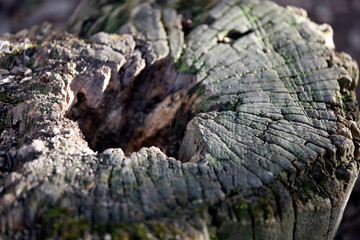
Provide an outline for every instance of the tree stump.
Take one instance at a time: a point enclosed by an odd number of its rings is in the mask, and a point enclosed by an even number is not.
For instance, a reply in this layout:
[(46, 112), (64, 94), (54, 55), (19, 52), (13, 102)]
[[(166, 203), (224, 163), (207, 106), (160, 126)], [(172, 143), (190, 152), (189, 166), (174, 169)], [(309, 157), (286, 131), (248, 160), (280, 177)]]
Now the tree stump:
[(95, 1), (89, 0), (75, 13), (68, 30), (76, 34), (54, 32), (46, 25), (3, 36), (0, 41), (0, 128), (1, 132), (0, 185), (0, 239), (19, 239), (185, 239), (333, 239), (359, 170), (359, 151), (360, 133), (354, 91), (358, 78), (357, 64), (346, 54), (333, 52), (332, 29), (326, 25), (319, 26), (310, 21), (303, 10), (291, 7), (283, 8), (271, 2), (247, 1), (195, 1), (190, 4), (185, 1)]

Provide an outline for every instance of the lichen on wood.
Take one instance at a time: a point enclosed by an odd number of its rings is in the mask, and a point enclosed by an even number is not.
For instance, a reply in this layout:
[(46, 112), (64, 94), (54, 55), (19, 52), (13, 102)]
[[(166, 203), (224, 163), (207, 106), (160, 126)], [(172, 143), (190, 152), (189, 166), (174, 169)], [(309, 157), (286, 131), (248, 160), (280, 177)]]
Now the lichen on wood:
[(139, 1), (127, 1), (117, 4), (105, 1), (83, 6), (72, 20), (69, 29), (82, 37), (64, 32), (52, 32), (47, 25), (0, 37), (0, 128), (1, 132), (0, 165), (0, 237), (6, 239), (111, 237), (115, 239), (276, 239), (333, 239), (358, 172), (360, 132), (354, 90), (358, 80), (357, 64), (345, 53), (336, 53), (333, 48), (331, 28), (326, 25), (319, 26), (311, 22), (302, 10), (290, 7), (282, 8), (272, 2), (245, 1), (197, 1), (193, 9), (186, 9), (182, 1), (161, 1), (150, 3)]

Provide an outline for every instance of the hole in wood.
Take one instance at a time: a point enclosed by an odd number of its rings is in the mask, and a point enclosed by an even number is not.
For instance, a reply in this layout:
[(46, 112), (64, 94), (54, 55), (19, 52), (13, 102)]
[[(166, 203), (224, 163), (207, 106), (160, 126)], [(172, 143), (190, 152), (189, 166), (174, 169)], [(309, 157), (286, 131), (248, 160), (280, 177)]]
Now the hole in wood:
[(252, 31), (254, 30), (250, 29), (249, 30), (245, 32), (241, 32), (237, 30), (231, 30), (222, 38), (218, 40), (218, 43), (223, 43), (230, 44), (237, 40), (238, 39), (245, 36), (250, 34), (254, 32)]
[(233, 40), (236, 40), (247, 35), (251, 34), (254, 31), (251, 29), (247, 30), (249, 31), (243, 32), (243, 33), (236, 30), (232, 30), (228, 32), (227, 37)]
[[(89, 145), (93, 150), (101, 152), (106, 149), (120, 147), (127, 153), (138, 151), (142, 147), (156, 146), (169, 156), (178, 157), (178, 152), (187, 122), (184, 122), (184, 117), (181, 110), (185, 97), (193, 82), (193, 76), (189, 74), (179, 74), (170, 63), (163, 61), (155, 64), (142, 70), (140, 74), (129, 82), (126, 78), (127, 75), (124, 69), (120, 69), (116, 76), (111, 78), (106, 89), (102, 94), (102, 98), (98, 102), (94, 101), (94, 96), (97, 91), (92, 88), (78, 91), (74, 102), (67, 115), (71, 120), (77, 121)], [(96, 84), (92, 83), (91, 86)]]

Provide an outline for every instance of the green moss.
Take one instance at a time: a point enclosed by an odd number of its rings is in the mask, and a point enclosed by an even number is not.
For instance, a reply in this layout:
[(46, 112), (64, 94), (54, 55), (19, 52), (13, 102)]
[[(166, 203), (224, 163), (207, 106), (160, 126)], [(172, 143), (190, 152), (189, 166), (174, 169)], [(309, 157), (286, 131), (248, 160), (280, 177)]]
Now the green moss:
[(7, 93), (0, 93), (0, 102), (7, 103), (14, 105), (16, 105), (23, 102), (24, 100), (24, 99), (17, 97), (11, 96), (11, 94)]
[(306, 198), (307, 199), (311, 197), (311, 191), (312, 193), (311, 189), (307, 188), (305, 188), (305, 187), (301, 189), (302, 196)]
[(131, 224), (123, 223), (109, 223), (105, 225), (96, 225), (91, 226), (89, 221), (83, 216), (76, 215), (71, 209), (64, 207), (57, 207), (51, 209), (45, 214), (41, 223), (42, 229), (42, 239), (59, 239), (63, 240), (68, 239), (70, 240), (83, 238), (86, 232), (98, 236), (103, 240), (106, 234), (110, 234), (113, 240), (127, 240), (132, 239), (136, 240), (157, 239), (163, 240), (170, 239), (176, 239), (176, 237), (182, 235), (182, 230), (169, 223), (154, 221), (147, 222), (146, 224), (142, 223), (135, 223)]
[(16, 61), (16, 59), (14, 55), (9, 53), (5, 53), (1, 55), (0, 56), (0, 68), (10, 70), (14, 65)]
[(111, 33), (113, 33), (119, 30), (121, 26), (122, 26), (129, 21), (131, 10), (136, 7), (138, 3), (138, 1), (130, 0), (128, 0), (123, 3), (122, 2), (120, 3), (114, 4), (114, 7), (110, 14), (108, 14), (108, 16), (105, 22), (103, 29), (103, 31)]
[(261, 215), (262, 215), (261, 221), (262, 220), (268, 220), (272, 215), (272, 209), (271, 205), (267, 199), (259, 199), (255, 207), (254, 206), (254, 211)]
[(338, 93), (335, 95), (336, 101), (338, 104), (341, 104), (342, 100), (342, 98)]
[(213, 240), (218, 240), (220, 239), (217, 232), (217, 228), (215, 227), (209, 227), (209, 231), (210, 239)]
[(241, 105), (241, 103), (240, 99), (236, 98), (232, 98), (231, 100), (232, 101), (228, 103), (225, 107), (225, 109), (229, 110), (236, 111), (237, 106)]
[(246, 202), (239, 204), (235, 206), (235, 209), (239, 211), (247, 211), (251, 209), (249, 208), (251, 208), (249, 203), (244, 203)]
[(194, 62), (190, 64), (187, 61), (186, 55), (184, 52), (183, 54), (180, 58), (180, 59), (175, 65), (176, 69), (177, 69), (182, 73), (187, 73), (195, 75), (200, 71), (194, 66)]
[(67, 79), (63, 79), (66, 87), (67, 85), (68, 87), (69, 83)]
[(229, 195), (229, 197), (236, 196), (240, 194), (241, 193), (239, 189), (235, 189), (231, 190), (231, 191)]
[(152, 231), (155, 236), (156, 237), (161, 240), (172, 239), (176, 239), (176, 236), (181, 236), (182, 231), (174, 226), (174, 225), (162, 222), (152, 222), (150, 226), (153, 231)]
[(149, 231), (145, 225), (143, 224), (135, 224), (132, 226), (132, 230), (133, 236), (132, 238), (138, 240), (142, 240), (149, 239), (148, 235)]
[(112, 239), (113, 240), (129, 240), (130, 238), (129, 233), (128, 233), (125, 231), (121, 229), (114, 229), (110, 232)]
[(253, 218), (253, 207), (250, 201), (252, 200), (241, 197), (238, 195), (239, 196), (234, 196), (232, 200), (231, 199), (232, 203), (234, 214), (235, 212), (236, 219), (248, 219)]
[(51, 100), (53, 101), (51, 102), (58, 103), (62, 100), (61, 99), (57, 97), (53, 97)]
[(46, 85), (40, 84), (33, 84), (31, 87), (32, 90), (36, 90), (40, 92), (42, 94), (47, 95), (51, 92), (50, 91), (47, 87)]
[(22, 114), (22, 121), (25, 122), (27, 121), (27, 115), (28, 111), (23, 111)]
[(161, 223), (157, 223), (153, 225), (154, 227), (155, 232), (158, 236), (161, 239), (165, 239), (166, 237), (166, 229), (165, 224)]
[(110, 234), (112, 238), (112, 239), (121, 240), (133, 239), (142, 240), (149, 239), (148, 237), (150, 232), (146, 225), (141, 223), (130, 224), (124, 223), (120, 223), (116, 224), (112, 223), (110, 223), (105, 226), (100, 226), (98, 225), (93, 227), (94, 232), (98, 233), (100, 237), (101, 236), (104, 237), (104, 233), (106, 232)]
[(99, 228), (99, 227), (94, 228), (96, 233), (102, 232), (98, 236), (103, 236), (105, 232), (109, 233), (112, 237), (112, 239), (124, 240), (131, 239), (139, 240), (152, 239), (166, 240), (167, 239), (176, 239), (176, 237), (182, 235), (182, 230), (169, 223), (156, 221), (150, 221), (145, 224), (141, 223), (128, 224), (124, 223), (116, 224), (111, 223), (104, 227)]
[(185, 73), (191, 73), (190, 67), (183, 61), (180, 61), (178, 65), (178, 68), (180, 72)]
[(313, 195), (313, 199), (315, 202), (319, 202), (320, 203), (324, 202), (324, 198), (319, 195), (314, 193)]
[(341, 94), (342, 106), (341, 104), (342, 110), (345, 114), (346, 115), (348, 115), (349, 110), (348, 112), (347, 105), (348, 103), (353, 101), (353, 99), (351, 95), (348, 90), (343, 90), (342, 92), (341, 90)]
[(35, 62), (34, 60), (31, 60), (27, 62), (26, 66), (32, 70), (34, 73), (35, 69), (35, 64), (34, 66)]
[(352, 97), (350, 93), (348, 92), (350, 91), (344, 90), (342, 92), (341, 90), (342, 97), (342, 101), (346, 102), (348, 101), (352, 101)]
[(10, 70), (15, 64), (17, 60), (25, 61), (24, 60), (24, 54), (29, 56), (30, 55), (36, 51), (36, 46), (29, 44), (23, 45), (25, 44), (11, 44), (11, 48), (14, 49), (10, 52), (6, 52), (0, 53), (0, 68)]
[(34, 123), (33, 119), (31, 119), (25, 123), (25, 132), (29, 132), (31, 129)]
[(283, 171), (279, 173), (278, 178), (280, 182), (287, 184), (288, 182), (287, 172), (285, 171)]
[(247, 215), (251, 209), (251, 207), (249, 203), (243, 199), (237, 199), (237, 203), (234, 206), (234, 211), (239, 220), (240, 219), (241, 219), (244, 214)]
[(47, 214), (44, 216), (42, 224), (43, 228), (43, 239), (54, 238), (52, 239), (69, 240), (76, 240), (84, 236), (84, 232), (89, 231), (89, 224), (87, 220), (84, 216), (76, 216), (71, 209), (67, 208), (60, 207), (58, 208), (54, 208), (49, 210)]

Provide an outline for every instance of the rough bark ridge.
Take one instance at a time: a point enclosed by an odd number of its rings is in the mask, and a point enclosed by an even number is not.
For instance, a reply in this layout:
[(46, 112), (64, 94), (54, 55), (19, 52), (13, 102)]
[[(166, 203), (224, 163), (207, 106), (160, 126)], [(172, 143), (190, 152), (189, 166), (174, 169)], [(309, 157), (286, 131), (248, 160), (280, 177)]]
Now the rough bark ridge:
[[(333, 239), (359, 169), (359, 141), (358, 114), (353, 92), (358, 80), (358, 66), (345, 53), (337, 54), (332, 49), (331, 29), (327, 26), (319, 26), (309, 21), (302, 9), (282, 8), (271, 2), (243, 1), (198, 1), (188, 10), (185, 1), (162, 1), (150, 3), (127, 1), (120, 3), (91, 1), (73, 19), (71, 30), (82, 35), (92, 35), (88, 40), (66, 33), (52, 33), (46, 25), (3, 37), (0, 41), (0, 105), (1, 109), (0, 238), (7, 239), (111, 237), (117, 239), (249, 239)], [(128, 153), (150, 145), (157, 145), (125, 155), (120, 146)], [(120, 34), (97, 33), (103, 30)]]

